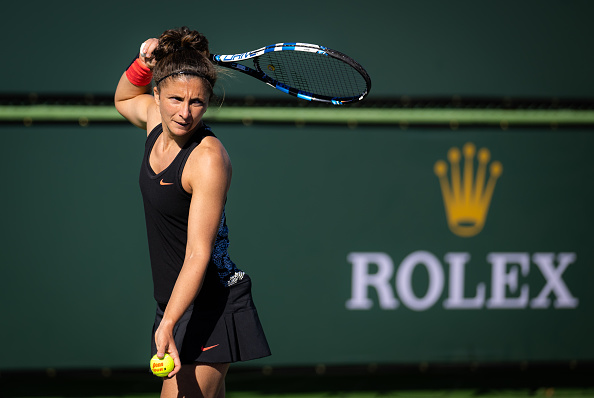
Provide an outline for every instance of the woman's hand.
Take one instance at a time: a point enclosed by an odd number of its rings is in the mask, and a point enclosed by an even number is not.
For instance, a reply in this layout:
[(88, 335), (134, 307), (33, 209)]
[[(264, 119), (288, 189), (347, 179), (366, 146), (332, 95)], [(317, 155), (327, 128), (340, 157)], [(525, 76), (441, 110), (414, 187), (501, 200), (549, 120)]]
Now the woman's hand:
[(175, 344), (173, 336), (173, 326), (170, 327), (162, 323), (158, 328), (155, 334), (155, 341), (157, 349), (157, 356), (161, 359), (164, 357), (165, 353), (169, 353), (173, 360), (175, 366), (173, 371), (169, 373), (168, 377), (173, 377), (181, 368), (181, 363), (178, 351)]
[(139, 58), (145, 65), (151, 69), (155, 66), (155, 61), (153, 53), (156, 48), (157, 48), (158, 44), (158, 39), (154, 38), (151, 38), (143, 42), (140, 48)]
[[(149, 111), (156, 108), (154, 97), (148, 93), (151, 91), (149, 85), (152, 78), (152, 69), (155, 65), (154, 52), (158, 45), (158, 39), (152, 38), (142, 43), (140, 50), (142, 54), (130, 65), (127, 71), (122, 74), (114, 95), (114, 99), (115, 107), (119, 113), (134, 125), (143, 129), (149, 131), (157, 124), (148, 125), (149, 115)], [(128, 76), (129, 70), (131, 73), (132, 81)]]

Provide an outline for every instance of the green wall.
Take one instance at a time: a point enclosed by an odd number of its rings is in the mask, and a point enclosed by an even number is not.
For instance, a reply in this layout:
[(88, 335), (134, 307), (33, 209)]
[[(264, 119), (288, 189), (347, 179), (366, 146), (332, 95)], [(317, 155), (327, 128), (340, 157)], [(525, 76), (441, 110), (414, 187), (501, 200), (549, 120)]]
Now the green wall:
[[(212, 126), (231, 154), (235, 173), (228, 203), (232, 258), (254, 278), (254, 294), (274, 355), (251, 365), (348, 364), (368, 363), (565, 361), (594, 359), (590, 337), (594, 331), (591, 319), (594, 303), (591, 285), (593, 255), (591, 230), (594, 166), (587, 160), (594, 140), (591, 129), (465, 129), (376, 127), (358, 128), (319, 126), (253, 125), (249, 127), (225, 124)], [(84, 128), (64, 125), (31, 127), (0, 126), (6, 150), (0, 164), (6, 175), (2, 190), (3, 227), (0, 247), (3, 285), (0, 296), (5, 306), (0, 340), (9, 341), (4, 354), (15, 359), (1, 369), (108, 367), (143, 367), (147, 361), (153, 305), (141, 200), (136, 181), (144, 140), (143, 132), (132, 127), (97, 125)], [(449, 149), (469, 142), (491, 151), (490, 164), (499, 160), (504, 170), (496, 182), (483, 229), (471, 237), (459, 237), (448, 228), (441, 188), (433, 169), (439, 159), (446, 161)], [(481, 284), (485, 293), (474, 309), (444, 308), (449, 298), (475, 298)], [(467, 257), (462, 288), (452, 288), (461, 274), (452, 275), (455, 259)], [(357, 266), (366, 279), (383, 272), (377, 283), (363, 283), (353, 272)], [(544, 309), (534, 301), (544, 289)], [(537, 253), (553, 253), (552, 262), (548, 261)], [(365, 292), (357, 298), (355, 285)], [(362, 296), (370, 303), (361, 306)], [(526, 288), (527, 300), (520, 300)]]
[[(235, 173), (228, 204), (232, 258), (254, 278), (254, 294), (274, 355), (251, 365), (294, 365), (440, 362), (489, 363), (547, 361), (594, 361), (592, 272), (593, 167), (590, 154), (594, 139), (592, 128), (532, 127), (502, 129), (487, 127), (363, 127), (275, 124), (222, 124), (212, 125), (231, 155)], [(370, 98), (432, 97), (535, 98), (543, 103), (553, 99), (592, 99), (594, 54), (591, 50), (593, 2), (583, 1), (379, 1), (299, 1), (277, 13), (241, 1), (185, 3), (182, 9), (156, 1), (83, 3), (70, 1), (51, 3), (37, 1), (8, 3), (3, 9), (2, 101), (24, 95), (91, 97), (109, 95), (142, 41), (172, 27), (187, 25), (208, 35), (213, 52), (237, 53), (281, 41), (301, 41), (325, 45), (353, 56), (367, 69), (374, 81)], [(0, 162), (4, 175), (0, 203), (3, 212), (0, 245), (3, 315), (0, 341), (6, 342), (1, 370), (146, 367), (154, 309), (141, 200), (136, 179), (144, 141), (144, 132), (123, 124), (34, 124), (30, 126), (0, 124), (4, 150)], [(498, 160), (503, 170), (485, 204), (473, 206), (456, 201), (445, 211), (442, 187), (433, 167), (441, 159), (451, 168), (448, 152), (469, 142), (490, 152), (489, 166)], [(283, 97), (270, 88), (239, 75), (221, 77), (218, 93), (229, 97)], [(468, 238), (448, 226), (448, 215), (466, 213), (486, 216), (484, 227)]]
[[(278, 42), (309, 42), (324, 45), (351, 55), (367, 69), (374, 82), (370, 98), (411, 96), (434, 97), (471, 96), (560, 98), (569, 97), (592, 97), (594, 56), (590, 49), (594, 28), (590, 17), (594, 11), (594, 3), (585, 0), (557, 1), (528, 0), (522, 1), (421, 0), (413, 1), (372, 0), (368, 1), (339, 0), (260, 4), (233, 0), (222, 2), (185, 2), (183, 9), (154, 0), (124, 2), (109, 0), (91, 3), (69, 1), (51, 2), (35, 0), (26, 2), (10, 2), (3, 7), (4, 58), (0, 68), (4, 77), (0, 93), (62, 93), (90, 95), (111, 94), (120, 76), (144, 39), (158, 35), (166, 29), (186, 25), (203, 32), (209, 38), (213, 52), (226, 53), (243, 52)], [(240, 76), (221, 80), (220, 91), (231, 97), (276, 95), (275, 90)]]

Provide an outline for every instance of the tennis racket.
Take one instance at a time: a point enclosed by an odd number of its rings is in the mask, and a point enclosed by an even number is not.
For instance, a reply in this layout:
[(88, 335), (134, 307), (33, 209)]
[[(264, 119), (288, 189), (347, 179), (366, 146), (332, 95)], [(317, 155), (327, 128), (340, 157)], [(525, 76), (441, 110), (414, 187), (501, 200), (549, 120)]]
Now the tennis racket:
[(211, 60), (214, 64), (244, 73), (257, 79), (283, 92), (308, 101), (317, 101), (340, 105), (361, 101), (370, 92), (371, 82), (369, 75), (361, 65), (345, 54), (319, 45), (302, 43), (277, 43), (249, 52), (227, 55), (211, 54)]

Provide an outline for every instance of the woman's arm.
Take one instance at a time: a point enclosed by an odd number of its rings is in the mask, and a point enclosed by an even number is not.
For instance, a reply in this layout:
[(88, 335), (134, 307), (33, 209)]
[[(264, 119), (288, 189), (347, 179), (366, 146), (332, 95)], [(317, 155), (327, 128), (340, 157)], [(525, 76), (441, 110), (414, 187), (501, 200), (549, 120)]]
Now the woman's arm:
[[(114, 98), (115, 106), (119, 113), (134, 125), (144, 129), (147, 129), (147, 124), (149, 109), (156, 106), (153, 97), (150, 93), (150, 79), (147, 85), (136, 85), (132, 83), (128, 77), (128, 70), (121, 77), (115, 92)], [(158, 39), (149, 39), (143, 45), (144, 54), (140, 54), (139, 58), (135, 61), (137, 65), (131, 66), (147, 76), (152, 76), (152, 69), (154, 65), (153, 51), (158, 46)]]
[(179, 355), (173, 339), (173, 329), (175, 325), (196, 297), (200, 289), (208, 266), (218, 230), (231, 178), (231, 166), (228, 155), (220, 142), (215, 137), (206, 137), (198, 148), (194, 150), (187, 162), (181, 183), (186, 183), (192, 196), (189, 213), (187, 245), (184, 263), (176, 283), (159, 327), (155, 334), (155, 341), (159, 358), (167, 351), (173, 358), (176, 366), (170, 376), (174, 375), (180, 368)]

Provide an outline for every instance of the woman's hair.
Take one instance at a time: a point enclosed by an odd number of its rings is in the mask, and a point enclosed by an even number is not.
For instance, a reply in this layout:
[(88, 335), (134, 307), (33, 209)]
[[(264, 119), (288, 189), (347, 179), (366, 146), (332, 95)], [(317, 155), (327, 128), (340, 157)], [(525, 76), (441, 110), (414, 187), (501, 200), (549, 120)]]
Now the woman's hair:
[(209, 50), (208, 41), (205, 36), (196, 31), (192, 31), (186, 27), (180, 27), (182, 28), (167, 30), (158, 38), (159, 42), (158, 46), (154, 51), (154, 55), (156, 64), (153, 69), (153, 77), (157, 87), (170, 79), (178, 78), (184, 76), (197, 76), (208, 82), (211, 97), (217, 77), (216, 69), (209, 59)]

